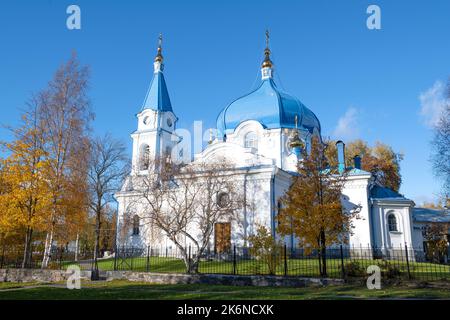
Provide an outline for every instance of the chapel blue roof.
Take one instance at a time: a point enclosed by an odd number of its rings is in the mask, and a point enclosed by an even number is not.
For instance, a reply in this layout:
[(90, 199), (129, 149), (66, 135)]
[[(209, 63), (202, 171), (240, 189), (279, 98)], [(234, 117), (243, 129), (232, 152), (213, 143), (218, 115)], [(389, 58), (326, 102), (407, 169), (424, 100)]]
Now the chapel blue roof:
[(141, 111), (145, 109), (150, 109), (164, 112), (169, 111), (173, 112), (166, 84), (163, 73), (160, 71), (155, 71), (153, 78), (146, 96), (142, 107)]
[(390, 198), (395, 198), (406, 199), (403, 195), (389, 188), (375, 185), (371, 188), (370, 193), (370, 197), (375, 199)]
[(449, 223), (450, 221), (450, 212), (443, 209), (418, 208), (413, 208), (412, 211), (413, 217), (415, 221), (420, 222), (438, 222)]
[(258, 88), (246, 95), (235, 100), (221, 111), (217, 119), (217, 126), (219, 138), (227, 134), (233, 132), (238, 125), (243, 122), (249, 120), (254, 120), (260, 122), (263, 127), (268, 129), (281, 128), (296, 128), (295, 117), (298, 116), (298, 128), (308, 130), (311, 134), (316, 129), (320, 135), (321, 128), (319, 120), (313, 112), (305, 106), (296, 98), (280, 90), (276, 85), (272, 78), (262, 80)]

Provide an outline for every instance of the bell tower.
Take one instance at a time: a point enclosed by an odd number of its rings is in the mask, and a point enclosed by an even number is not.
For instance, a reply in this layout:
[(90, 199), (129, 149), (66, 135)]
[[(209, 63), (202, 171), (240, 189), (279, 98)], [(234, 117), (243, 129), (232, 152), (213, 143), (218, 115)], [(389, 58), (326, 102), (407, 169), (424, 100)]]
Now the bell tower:
[(166, 83), (163, 72), (164, 68), (162, 50), (162, 35), (160, 35), (158, 45), (157, 54), (154, 60), (154, 68), (153, 77), (141, 110), (137, 115), (138, 123), (137, 130), (131, 136), (133, 140), (133, 155), (132, 159), (133, 171), (138, 174), (147, 170), (149, 162), (164, 155), (171, 154), (173, 148), (181, 139), (174, 133), (178, 119), (173, 111)]

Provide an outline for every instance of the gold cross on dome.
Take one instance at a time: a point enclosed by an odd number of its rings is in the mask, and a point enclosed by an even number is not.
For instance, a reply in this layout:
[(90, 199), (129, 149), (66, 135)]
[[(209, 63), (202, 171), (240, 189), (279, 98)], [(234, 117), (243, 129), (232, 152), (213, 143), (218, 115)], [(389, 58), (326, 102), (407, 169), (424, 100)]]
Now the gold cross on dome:
[(268, 49), (269, 45), (269, 38), (270, 38), (269, 34), (269, 30), (266, 30), (265, 34), (266, 36), (266, 46)]

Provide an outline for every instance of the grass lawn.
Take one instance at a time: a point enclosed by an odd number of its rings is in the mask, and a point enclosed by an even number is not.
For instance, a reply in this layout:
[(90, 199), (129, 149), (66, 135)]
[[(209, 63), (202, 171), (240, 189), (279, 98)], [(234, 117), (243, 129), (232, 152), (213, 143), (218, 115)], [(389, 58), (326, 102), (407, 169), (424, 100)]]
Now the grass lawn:
[[(0, 287), (0, 300), (23, 299), (29, 300), (38, 299), (48, 300), (63, 299), (99, 300), (104, 299), (162, 299), (166, 300), (179, 299), (191, 299), (214, 300), (229, 299), (233, 300), (252, 299), (278, 299), (282, 300), (313, 299), (394, 299), (416, 298), (431, 299), (450, 299), (450, 289), (425, 288), (389, 287), (378, 290), (369, 290), (360, 285), (350, 285), (319, 287), (295, 288), (260, 287), (246, 287), (211, 285), (160, 285), (136, 282), (122, 281), (113, 281), (109, 282), (90, 282), (82, 283), (82, 290), (67, 290), (62, 283), (57, 287), (43, 284), (29, 289), (25, 288), (1, 292), (5, 287)], [(21, 286), (25, 284), (9, 284), (10, 287)]]
[[(433, 280), (450, 279), (450, 266), (439, 264), (411, 262), (409, 264), (410, 272), (413, 278), (419, 280)], [(297, 276), (304, 276), (319, 277), (319, 263), (317, 259), (288, 259), (287, 264), (288, 275)], [(148, 265), (150, 272), (169, 273), (185, 273), (185, 266), (182, 259), (161, 257), (150, 257)], [(236, 273), (240, 275), (268, 274), (268, 267), (264, 262), (253, 260), (238, 260), (236, 266)], [(229, 261), (201, 261), (199, 267), (199, 272), (207, 274), (233, 274), (233, 262)], [(147, 268), (147, 257), (134, 257), (136, 258), (117, 259), (117, 270), (129, 270), (146, 272)], [(332, 278), (340, 278), (342, 269), (341, 263), (341, 259), (327, 259), (328, 272), (328, 276)], [(389, 263), (397, 268), (400, 272), (402, 277), (407, 277), (407, 265), (406, 261), (391, 260)], [(376, 265), (381, 260), (353, 259), (350, 261), (357, 262), (363, 269), (364, 276), (366, 268), (370, 265)], [(114, 259), (108, 259), (99, 261), (99, 270), (114, 270)], [(276, 275), (284, 275), (284, 261), (277, 268)], [(91, 269), (91, 264), (86, 264), (82, 267), (86, 269)], [(345, 267), (350, 260), (344, 260)]]
[(29, 286), (44, 285), (45, 285), (45, 283), (41, 283), (23, 282), (19, 283), (5, 282), (0, 282), (0, 290), (10, 289), (17, 288), (21, 288)]

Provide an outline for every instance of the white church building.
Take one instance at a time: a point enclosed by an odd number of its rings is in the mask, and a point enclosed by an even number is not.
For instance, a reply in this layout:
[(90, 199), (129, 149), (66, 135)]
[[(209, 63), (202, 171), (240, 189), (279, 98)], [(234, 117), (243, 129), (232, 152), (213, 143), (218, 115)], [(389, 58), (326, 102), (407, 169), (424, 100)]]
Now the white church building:
[[(261, 68), (261, 79), (257, 88), (227, 105), (217, 117), (217, 128), (215, 137), (199, 154), (195, 154), (191, 161), (210, 161), (224, 157), (233, 163), (237, 174), (247, 182), (244, 192), (247, 199), (254, 204), (252, 212), (243, 212), (246, 222), (243, 230), (235, 231), (239, 227), (232, 222), (221, 223), (214, 227), (222, 230), (221, 234), (228, 231), (231, 244), (245, 245), (245, 238), (254, 231), (256, 223), (266, 225), (277, 237), (275, 225), (276, 217), (280, 204), (279, 199), (290, 186), (300, 155), (300, 146), (307, 149), (313, 136), (321, 137), (321, 124), (315, 114), (294, 96), (279, 89), (274, 80), (274, 66), (270, 58), (271, 52), (267, 43)], [(433, 220), (437, 215), (441, 215), (444, 221), (450, 221), (449, 214), (420, 210), (419, 218), (415, 220), (415, 202), (396, 192), (376, 183), (371, 174), (361, 169), (360, 159), (356, 158), (353, 166), (344, 168), (343, 145), (339, 145), (338, 150), (342, 151), (338, 158), (340, 166), (349, 173), (343, 192), (344, 205), (360, 205), (359, 219), (354, 221), (354, 229), (349, 241), (351, 246), (375, 247), (387, 251), (407, 245), (416, 248), (423, 248), (422, 226), (428, 219)], [(154, 63), (154, 72), (152, 81), (141, 110), (137, 115), (137, 130), (130, 135), (133, 141), (132, 156), (132, 171), (120, 191), (115, 194), (118, 204), (118, 220), (119, 226), (124, 221), (128, 206), (134, 200), (133, 179), (139, 179), (139, 175), (145, 175), (148, 168), (142, 159), (149, 156), (157, 156), (165, 152), (170, 152), (181, 157), (186, 156), (183, 149), (179, 147), (180, 139), (175, 132), (178, 119), (169, 97), (169, 92), (165, 79), (161, 42)], [(160, 239), (155, 243), (145, 226), (140, 224), (140, 212), (135, 212), (128, 233), (119, 245), (173, 247), (169, 239)], [(294, 247), (297, 241), (293, 236), (282, 238), (289, 247)], [(210, 243), (214, 246), (218, 239), (213, 238)], [(300, 140), (300, 144), (292, 143)]]

